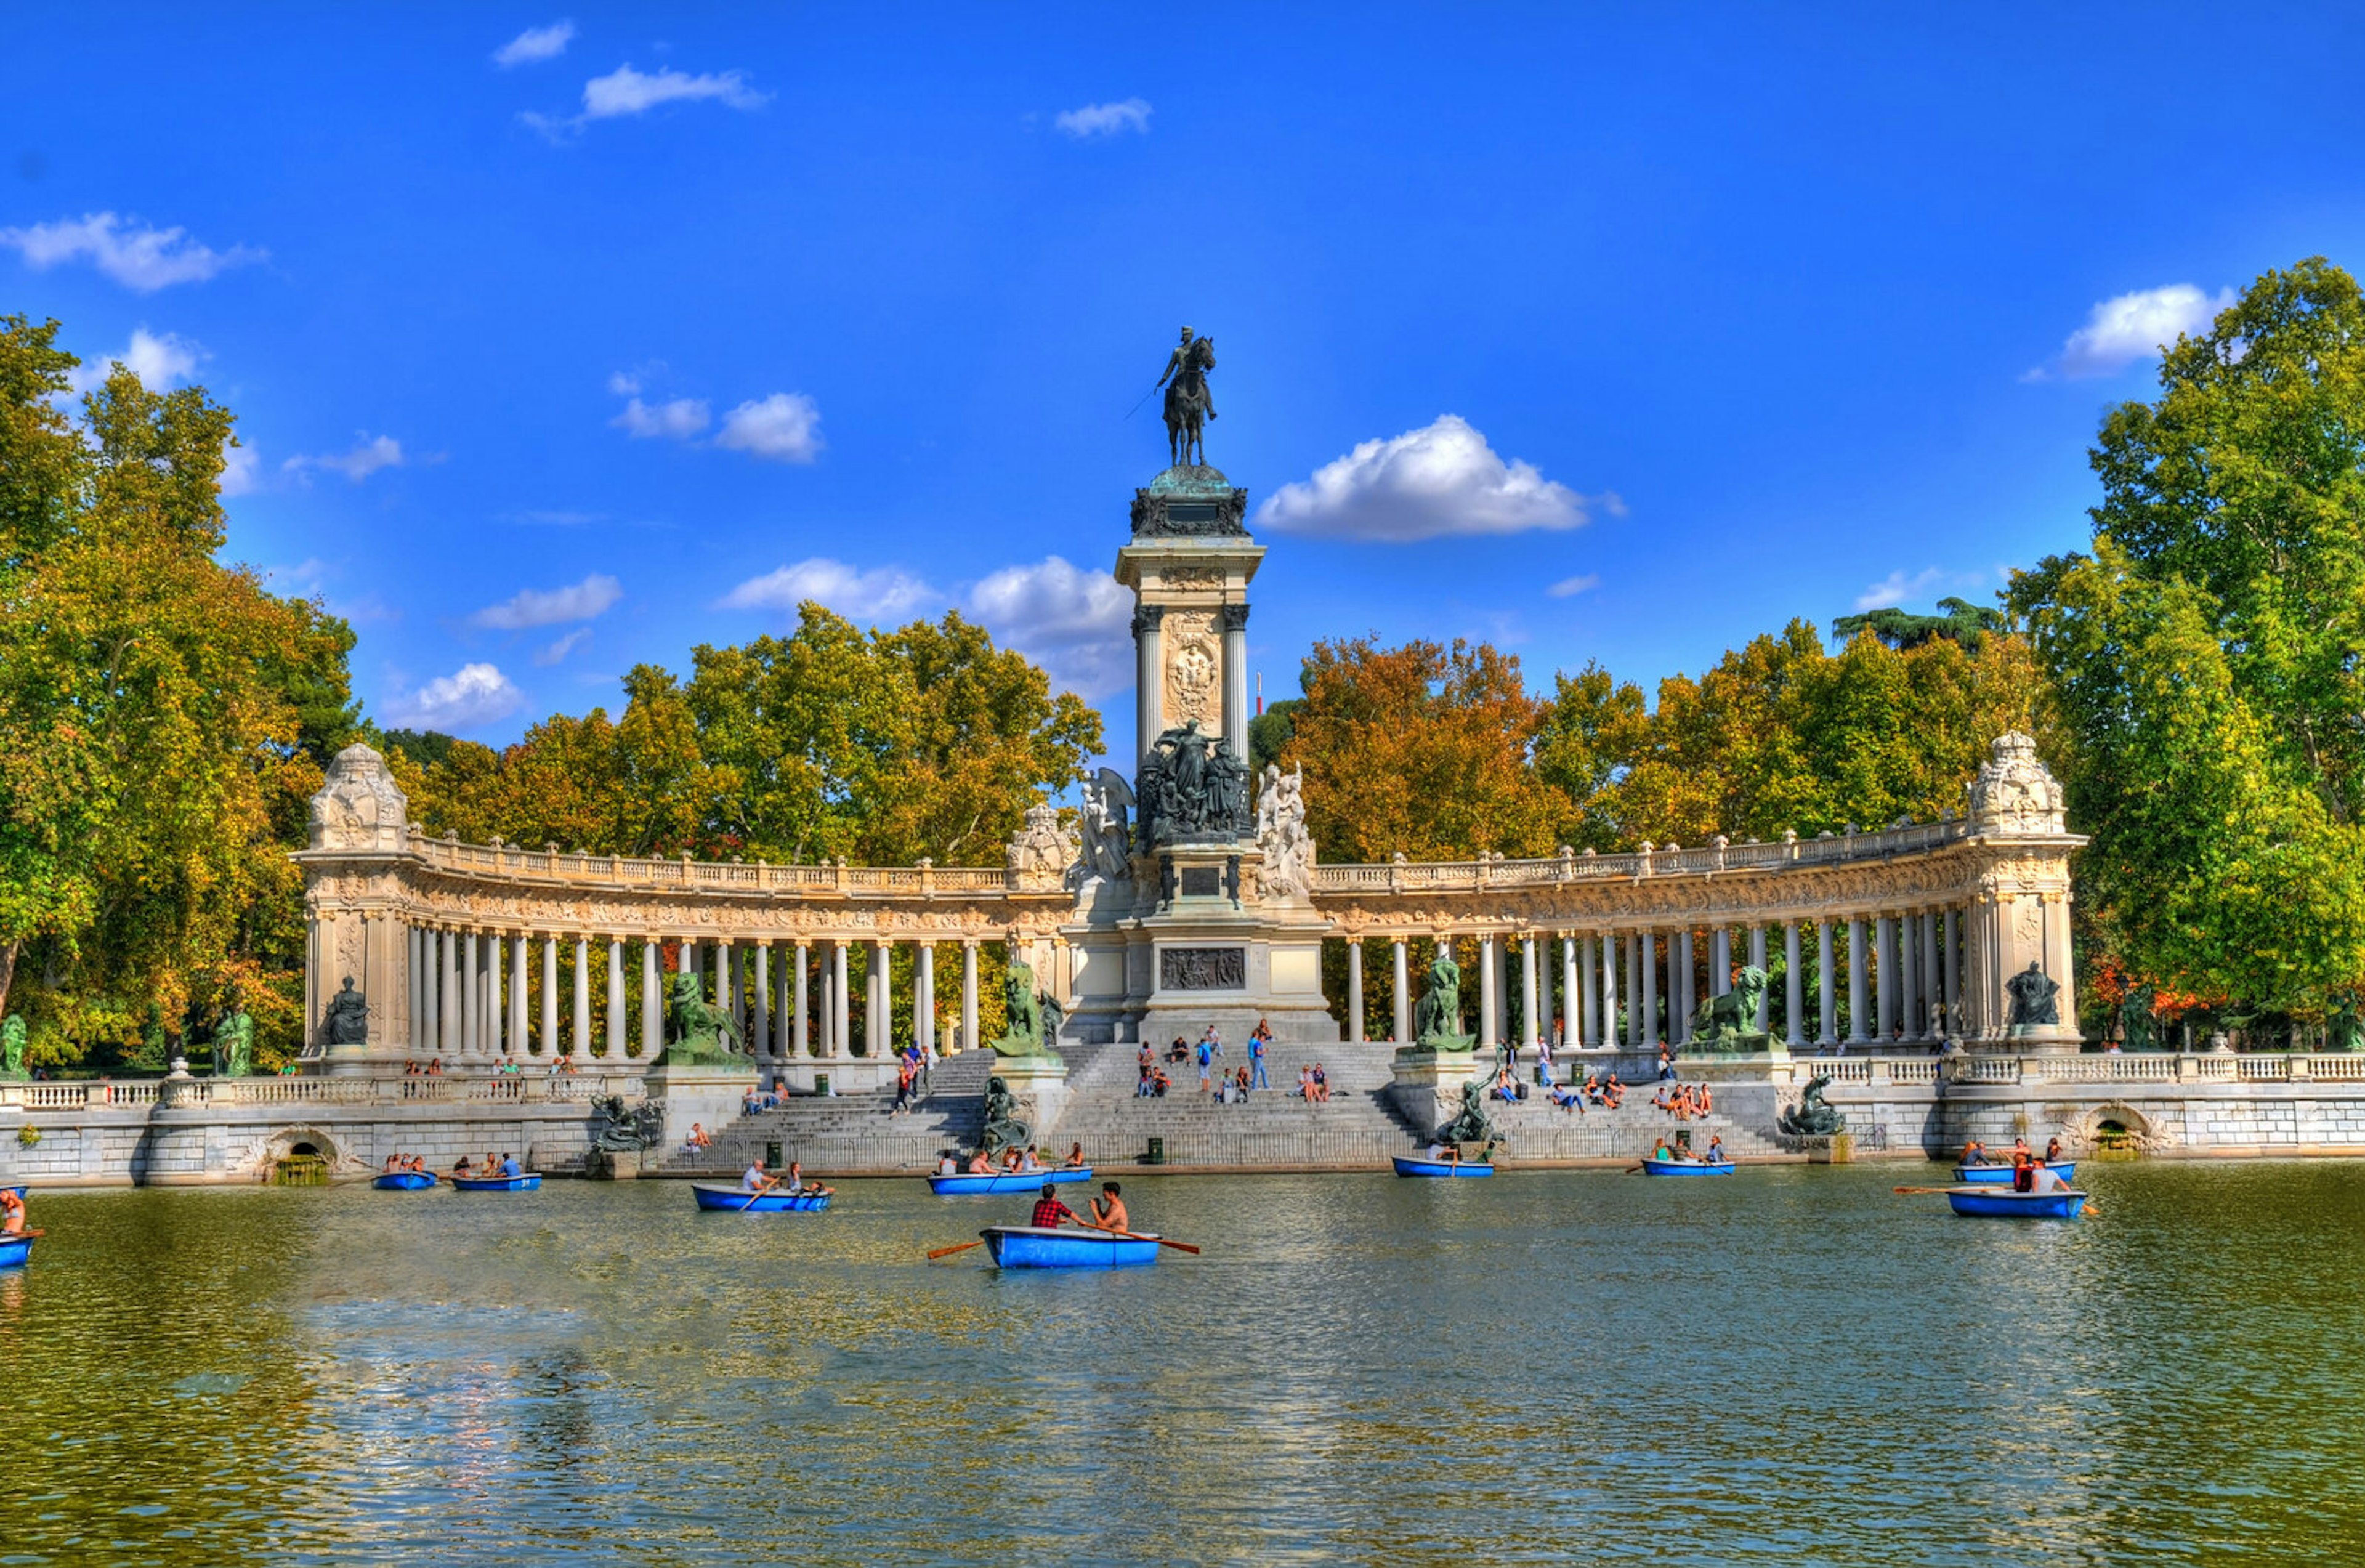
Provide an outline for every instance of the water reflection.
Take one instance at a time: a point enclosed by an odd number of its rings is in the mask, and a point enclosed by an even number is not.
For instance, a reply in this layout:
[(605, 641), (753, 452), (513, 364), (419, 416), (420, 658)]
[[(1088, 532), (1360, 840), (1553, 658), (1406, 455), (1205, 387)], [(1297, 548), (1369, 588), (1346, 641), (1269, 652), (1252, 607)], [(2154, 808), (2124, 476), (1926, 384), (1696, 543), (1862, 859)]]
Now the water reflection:
[(1508, 1173), (1488, 1183), (1331, 1177), (1128, 1181), (1139, 1220), (1205, 1246), (1205, 1255), (1113, 1275), (996, 1275), (974, 1252), (931, 1266), (920, 1255), (1022, 1210), (1024, 1199), (935, 1201), (916, 1183), (850, 1183), (827, 1216), (697, 1216), (678, 1186), (556, 1184), (530, 1199), (321, 1190), (36, 1194), (50, 1236), (32, 1271), (0, 1278), (0, 1352), (10, 1372), (13, 1486), (0, 1495), (0, 1552), (112, 1560), (550, 1562), (607, 1558), (816, 1562), (1380, 1561), (1417, 1563), (1642, 1557), (1676, 1562), (2186, 1561), (2276, 1545), (2285, 1555), (2354, 1559), (2360, 1540), (2352, 1345), (2364, 1323), (2347, 1249), (2365, 1215), (2365, 1170), (2289, 1164), (2097, 1170), (2102, 1217), (2075, 1226), (1975, 1224), (1889, 1192), (1897, 1170), (1762, 1170), (1720, 1182), (1656, 1182), (1610, 1172)]

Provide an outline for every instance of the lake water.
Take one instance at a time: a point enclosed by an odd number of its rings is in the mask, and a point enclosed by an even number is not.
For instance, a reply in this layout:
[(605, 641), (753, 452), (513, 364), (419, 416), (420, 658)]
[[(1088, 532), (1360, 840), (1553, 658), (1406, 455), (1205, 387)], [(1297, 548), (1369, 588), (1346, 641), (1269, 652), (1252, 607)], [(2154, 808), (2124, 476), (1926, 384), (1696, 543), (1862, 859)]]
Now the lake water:
[(0, 1275), (0, 1562), (1314, 1562), (2019, 1563), (2357, 1561), (2365, 1557), (2365, 1294), (2357, 1280), (2365, 1165), (2096, 1166), (2098, 1216), (2071, 1226), (1955, 1220), (1938, 1198), (1891, 1195), (1935, 1167), (1771, 1168), (1704, 1182), (1563, 1170), (1450, 1182), (1352, 1176), (1126, 1179), (1137, 1222), (1205, 1248), (1131, 1272), (997, 1275), (973, 1252), (929, 1265), (920, 1254), (1024, 1214), (1026, 1199), (932, 1199), (919, 1181), (849, 1182), (825, 1215), (698, 1215), (680, 1184), (555, 1182), (536, 1196), (387, 1195), (363, 1189), (35, 1193), (32, 1220), (50, 1230), (30, 1270)]

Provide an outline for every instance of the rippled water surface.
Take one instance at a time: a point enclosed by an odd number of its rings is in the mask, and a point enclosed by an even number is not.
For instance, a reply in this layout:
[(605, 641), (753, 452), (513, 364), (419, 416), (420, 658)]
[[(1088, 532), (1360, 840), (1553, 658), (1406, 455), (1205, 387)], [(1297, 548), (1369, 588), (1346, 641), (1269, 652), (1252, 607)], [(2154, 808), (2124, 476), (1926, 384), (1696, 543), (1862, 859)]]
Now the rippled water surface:
[(1682, 1563), (2332, 1562), (2365, 1560), (2364, 1166), (2279, 1163), (2094, 1168), (2099, 1216), (2073, 1226), (1954, 1220), (1938, 1199), (1891, 1195), (1928, 1168), (1770, 1169), (1689, 1182), (1574, 1170), (1437, 1183), (1364, 1176), (1127, 1179), (1137, 1221), (1205, 1249), (1117, 1274), (995, 1274), (975, 1251), (929, 1265), (921, 1253), (1024, 1212), (1025, 1199), (936, 1200), (916, 1181), (849, 1182), (825, 1215), (699, 1215), (682, 1185), (554, 1183), (537, 1195), (386, 1194), (364, 1189), (35, 1193), (32, 1220), (50, 1230), (30, 1270), (0, 1273), (0, 1562), (1438, 1562), (1641, 1560)]

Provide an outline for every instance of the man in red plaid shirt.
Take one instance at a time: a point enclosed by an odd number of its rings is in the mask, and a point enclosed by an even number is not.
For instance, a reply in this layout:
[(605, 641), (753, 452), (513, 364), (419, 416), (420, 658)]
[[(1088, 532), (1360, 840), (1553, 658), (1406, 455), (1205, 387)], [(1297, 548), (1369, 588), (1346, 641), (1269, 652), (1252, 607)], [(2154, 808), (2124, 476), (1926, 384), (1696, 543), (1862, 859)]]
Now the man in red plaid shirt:
[(1065, 1220), (1083, 1224), (1083, 1220), (1056, 1197), (1056, 1185), (1047, 1182), (1041, 1188), (1039, 1196), (1034, 1207), (1031, 1224), (1035, 1227), (1058, 1228)]

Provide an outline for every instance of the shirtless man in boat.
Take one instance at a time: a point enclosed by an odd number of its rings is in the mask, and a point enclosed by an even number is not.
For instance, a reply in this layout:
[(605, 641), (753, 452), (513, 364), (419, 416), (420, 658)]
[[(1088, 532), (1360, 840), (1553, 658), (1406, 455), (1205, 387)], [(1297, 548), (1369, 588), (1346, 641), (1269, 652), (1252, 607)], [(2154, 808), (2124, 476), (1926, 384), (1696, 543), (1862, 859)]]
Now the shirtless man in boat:
[(1104, 1182), (1101, 1195), (1091, 1200), (1093, 1215), (1090, 1225), (1105, 1231), (1121, 1232), (1130, 1230), (1128, 1212), (1121, 1198), (1119, 1183), (1111, 1181)]
[(981, 1146), (967, 1161), (966, 1170), (967, 1174), (984, 1176), (994, 1174), (993, 1164)]

